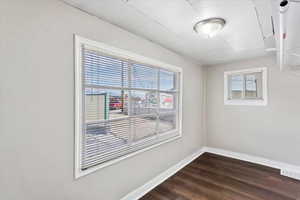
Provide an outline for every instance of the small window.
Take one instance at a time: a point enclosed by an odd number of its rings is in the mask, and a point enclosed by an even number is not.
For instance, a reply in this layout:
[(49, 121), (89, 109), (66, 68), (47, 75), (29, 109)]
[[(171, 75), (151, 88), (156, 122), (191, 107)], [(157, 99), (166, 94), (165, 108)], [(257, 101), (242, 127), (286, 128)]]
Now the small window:
[(140, 152), (177, 138), (181, 136), (181, 85), (180, 78), (182, 73), (180, 68), (172, 66), (128, 52), (110, 47), (103, 44), (88, 40), (77, 36), (75, 41), (76, 49), (76, 115), (75, 176), (79, 177), (86, 174)]
[(239, 71), (229, 71), (224, 73), (224, 105), (267, 105), (267, 68), (256, 68), (254, 69), (250, 69)]

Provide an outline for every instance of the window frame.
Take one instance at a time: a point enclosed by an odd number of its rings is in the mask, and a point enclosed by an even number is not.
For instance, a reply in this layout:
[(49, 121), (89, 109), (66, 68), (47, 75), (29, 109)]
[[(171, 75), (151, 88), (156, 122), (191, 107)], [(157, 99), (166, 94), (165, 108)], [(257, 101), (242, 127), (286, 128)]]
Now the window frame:
[[(260, 68), (252, 68), (241, 70), (229, 71), (225, 71), (224, 74), (224, 105), (236, 105), (255, 106), (266, 106), (268, 103), (268, 92), (267, 81), (268, 83), (267, 76), (267, 69), (266, 67), (262, 67)], [(234, 75), (241, 75), (254, 73), (258, 73), (258, 72), (262, 73), (262, 99), (229, 99), (230, 94), (229, 93), (229, 85), (228, 80), (229, 82), (229, 76)], [(243, 77), (243, 82), (245, 81)], [(244, 90), (243, 93), (245, 92)]]
[[(109, 45), (99, 42), (87, 39), (78, 35), (74, 35), (74, 47), (75, 69), (75, 135), (74, 176), (76, 180), (81, 177), (96, 171), (100, 169), (111, 165), (128, 158), (161, 145), (178, 139), (182, 137), (182, 111), (183, 89), (183, 73), (182, 68), (173, 65), (167, 64), (157, 60), (149, 58), (133, 53), (129, 51), (113, 47)], [(172, 137), (154, 144), (145, 148), (124, 155), (120, 157), (103, 163), (85, 170), (81, 170), (82, 152), (82, 142), (83, 120), (83, 115), (85, 114), (83, 111), (84, 107), (83, 102), (83, 94), (84, 82), (82, 64), (82, 45), (87, 45), (91, 49), (95, 48), (96, 51), (101, 51), (101, 53), (126, 59), (151, 66), (155, 66), (163, 69), (178, 73), (177, 83), (179, 92), (178, 93), (178, 101), (177, 120), (177, 128), (174, 130), (168, 131), (168, 133), (176, 133), (176, 135)], [(166, 132), (161, 135), (167, 134)]]

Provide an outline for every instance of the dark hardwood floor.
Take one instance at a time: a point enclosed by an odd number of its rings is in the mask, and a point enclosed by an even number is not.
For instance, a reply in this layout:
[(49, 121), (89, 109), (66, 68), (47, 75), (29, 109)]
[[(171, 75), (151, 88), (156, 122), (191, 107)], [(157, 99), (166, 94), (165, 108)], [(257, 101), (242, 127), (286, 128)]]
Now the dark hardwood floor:
[(141, 200), (300, 200), (300, 181), (281, 176), (279, 170), (255, 164), (234, 159), (220, 156), (213, 154), (205, 153), (181, 170), (141, 198)]

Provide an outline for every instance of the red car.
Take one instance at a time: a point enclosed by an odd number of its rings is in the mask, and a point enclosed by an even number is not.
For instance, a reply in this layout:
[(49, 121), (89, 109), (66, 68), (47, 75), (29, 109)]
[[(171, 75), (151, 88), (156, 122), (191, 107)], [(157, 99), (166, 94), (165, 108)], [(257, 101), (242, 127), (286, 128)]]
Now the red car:
[(110, 110), (114, 110), (121, 109), (122, 105), (121, 102), (111, 102), (109, 106), (110, 108)]

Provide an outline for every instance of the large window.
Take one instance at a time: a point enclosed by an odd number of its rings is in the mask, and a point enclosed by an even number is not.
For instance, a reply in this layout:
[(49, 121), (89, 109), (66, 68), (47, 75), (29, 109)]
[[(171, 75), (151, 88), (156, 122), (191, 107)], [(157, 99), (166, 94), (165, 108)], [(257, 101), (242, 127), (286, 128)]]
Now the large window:
[(227, 105), (267, 105), (267, 68), (256, 68), (254, 69), (250, 69), (238, 71), (229, 71), (224, 73), (224, 103)]
[(78, 37), (76, 37), (76, 148), (76, 175), (77, 177), (90, 172), (157, 145), (177, 138), (181, 135), (180, 114), (180, 93), (180, 79), (181, 73), (180, 69), (160, 62), (110, 47), (102, 44)]

